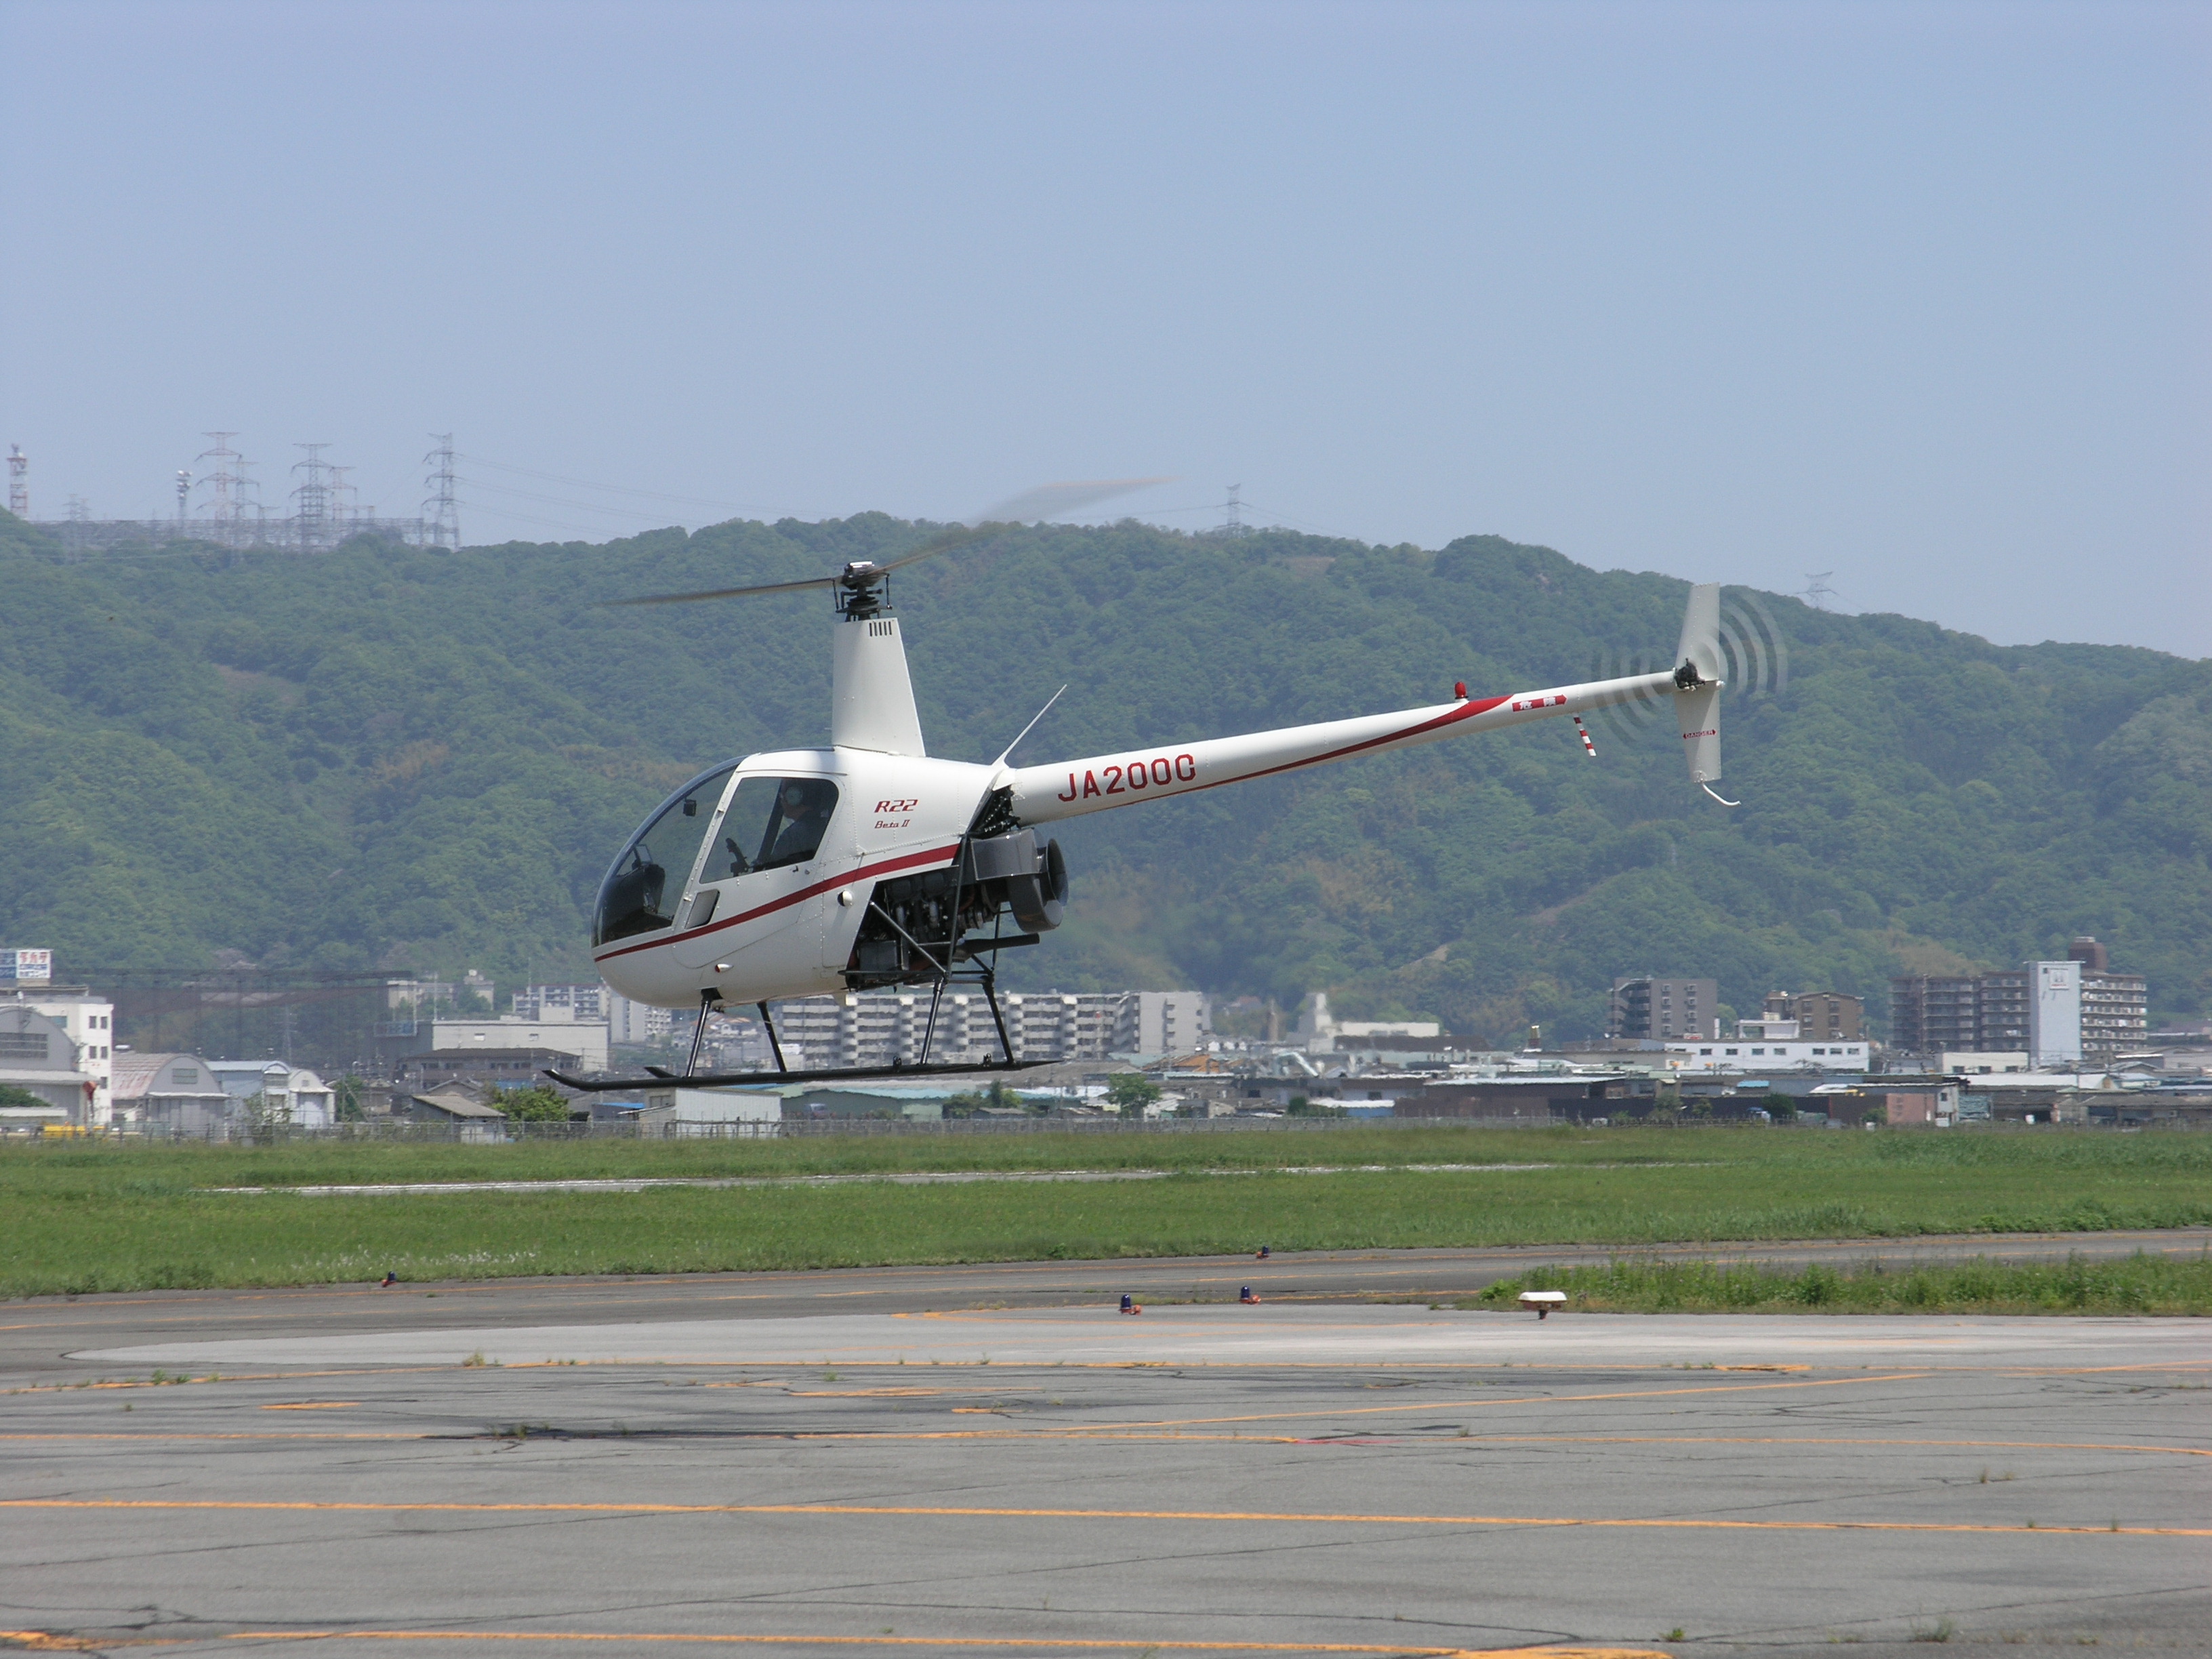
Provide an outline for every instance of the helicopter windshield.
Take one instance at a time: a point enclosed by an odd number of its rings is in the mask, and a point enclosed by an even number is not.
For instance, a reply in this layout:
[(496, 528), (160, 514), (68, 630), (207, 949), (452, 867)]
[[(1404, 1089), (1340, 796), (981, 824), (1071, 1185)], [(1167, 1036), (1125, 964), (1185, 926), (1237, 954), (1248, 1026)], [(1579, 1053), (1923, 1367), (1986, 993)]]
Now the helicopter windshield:
[(593, 945), (670, 927), (726, 782), (735, 768), (733, 763), (702, 775), (668, 799), (617, 858), (599, 889), (594, 919)]

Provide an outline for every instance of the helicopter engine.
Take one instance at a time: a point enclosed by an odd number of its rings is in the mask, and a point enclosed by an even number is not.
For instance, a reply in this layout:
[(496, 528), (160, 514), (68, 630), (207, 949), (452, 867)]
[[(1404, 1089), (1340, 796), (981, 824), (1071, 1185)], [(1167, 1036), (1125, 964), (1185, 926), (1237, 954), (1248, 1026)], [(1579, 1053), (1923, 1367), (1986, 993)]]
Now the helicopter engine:
[(844, 974), (848, 988), (863, 988), (933, 981), (939, 975), (932, 962), (945, 966), (971, 957), (984, 946), (964, 943), (965, 935), (997, 930), (1002, 914), (1009, 912), (1022, 933), (996, 937), (998, 948), (1036, 942), (1038, 935), (1060, 925), (1070, 887), (1066, 862), (1056, 839), (1039, 846), (1034, 830), (1023, 828), (967, 841), (962, 858), (951, 866), (878, 883), (873, 888)]

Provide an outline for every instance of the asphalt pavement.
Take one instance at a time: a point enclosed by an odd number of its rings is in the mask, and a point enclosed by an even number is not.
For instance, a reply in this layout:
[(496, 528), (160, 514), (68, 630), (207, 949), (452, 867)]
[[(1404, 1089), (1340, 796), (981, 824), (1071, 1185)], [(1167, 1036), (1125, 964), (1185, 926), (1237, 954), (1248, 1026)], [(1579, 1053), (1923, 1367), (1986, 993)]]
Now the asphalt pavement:
[[(113, 1297), (0, 1304), (0, 1623), (40, 1648), (224, 1653), (248, 1646), (460, 1655), (744, 1650), (775, 1655), (1422, 1652), (1923, 1652), (1929, 1641), (2050, 1651), (2212, 1652), (2212, 1332), (2193, 1319), (1530, 1316), (1432, 1308), (1560, 1250), (1316, 1256)], [(1784, 1246), (1764, 1260), (1860, 1259), (1895, 1248), (1983, 1254), (2205, 1249), (2203, 1235)]]

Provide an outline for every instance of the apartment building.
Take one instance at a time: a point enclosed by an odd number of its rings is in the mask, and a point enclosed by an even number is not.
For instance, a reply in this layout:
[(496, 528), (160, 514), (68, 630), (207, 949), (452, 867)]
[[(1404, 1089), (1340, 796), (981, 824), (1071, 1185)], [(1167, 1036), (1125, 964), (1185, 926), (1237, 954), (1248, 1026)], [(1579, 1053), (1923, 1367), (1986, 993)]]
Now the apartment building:
[(2033, 1066), (2061, 1070), (2088, 1063), (2104, 1063), (2141, 1045), (2148, 1031), (2147, 981), (2142, 975), (2112, 971), (2107, 947), (2091, 936), (2074, 939), (2066, 959), (2029, 962), (2018, 968), (1973, 975), (1904, 975), (1891, 980), (1893, 1048), (1930, 1057), (1948, 1051), (2028, 1054)]
[[(980, 992), (947, 992), (937, 1004), (935, 1028), (930, 1029), (932, 995), (927, 990), (891, 989), (781, 1002), (772, 1008), (778, 1040), (790, 1065), (852, 1066), (918, 1063), (927, 1036), (928, 1058), (937, 1063), (996, 1058), (1002, 1050), (988, 1004)], [(1115, 1054), (1170, 1054), (1195, 1049), (1208, 1034), (1205, 998), (1195, 991), (1093, 994), (1019, 993), (1000, 994), (1000, 1005), (1014, 1059), (1030, 1060), (1098, 1060)]]
[(1795, 1022), (1798, 1036), (1807, 1042), (1860, 1042), (1864, 1036), (1864, 1000), (1853, 994), (1829, 992), (1794, 994), (1778, 990), (1765, 997), (1763, 1012), (1767, 1019)]
[(1713, 1036), (1719, 1005), (1717, 980), (1708, 978), (1666, 978), (1638, 976), (1614, 980), (1608, 1010), (1608, 1034), (1615, 1036), (1665, 1041)]

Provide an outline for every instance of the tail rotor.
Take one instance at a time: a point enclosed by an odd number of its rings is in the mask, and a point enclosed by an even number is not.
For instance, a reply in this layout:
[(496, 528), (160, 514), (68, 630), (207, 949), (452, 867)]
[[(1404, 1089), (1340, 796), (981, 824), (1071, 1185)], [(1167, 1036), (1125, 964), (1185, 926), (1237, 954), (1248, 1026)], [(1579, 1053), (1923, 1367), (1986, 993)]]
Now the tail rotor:
[(1754, 592), (1741, 590), (1724, 598), (1721, 607), (1718, 641), (1723, 679), (1738, 697), (1777, 696), (1789, 685), (1788, 647), (1772, 617)]
[(1692, 782), (1723, 805), (1736, 805), (1712, 787), (1722, 780), (1718, 709), (1723, 688), (1740, 696), (1768, 697), (1786, 690), (1789, 676), (1788, 647), (1771, 615), (1755, 593), (1741, 590), (1724, 597), (1719, 586), (1707, 583), (1692, 588), (1674, 657), (1662, 661), (1651, 653), (1608, 649), (1594, 653), (1589, 675), (1593, 683), (1673, 674), (1674, 690), (1635, 690), (1593, 712), (1589, 719), (1619, 738), (1630, 739), (1667, 719), (1671, 702)]

